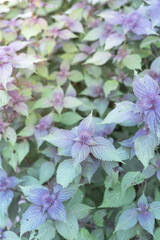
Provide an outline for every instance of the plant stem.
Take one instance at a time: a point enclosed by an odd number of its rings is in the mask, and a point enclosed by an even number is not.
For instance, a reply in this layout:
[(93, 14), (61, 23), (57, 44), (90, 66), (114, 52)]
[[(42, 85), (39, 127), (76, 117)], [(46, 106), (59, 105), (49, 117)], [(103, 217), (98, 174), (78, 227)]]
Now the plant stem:
[(4, 112), (7, 122), (9, 122), (9, 118), (7, 112), (5, 105), (3, 108)]
[[(122, 50), (120, 54), (120, 57), (122, 57), (125, 50), (127, 39), (127, 35), (126, 33), (125, 38), (123, 45)], [(118, 78), (120, 79), (121, 74), (121, 70), (122, 62), (121, 59), (118, 66)]]
[(17, 77), (15, 76), (17, 75), (14, 75), (15, 80), (16, 80), (17, 85), (21, 90), (21, 86)]

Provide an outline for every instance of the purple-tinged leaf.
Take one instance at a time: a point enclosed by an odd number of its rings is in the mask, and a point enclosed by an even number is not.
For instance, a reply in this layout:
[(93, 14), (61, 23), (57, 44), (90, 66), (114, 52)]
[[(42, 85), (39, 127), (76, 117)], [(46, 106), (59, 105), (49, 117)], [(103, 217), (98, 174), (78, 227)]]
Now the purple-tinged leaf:
[(138, 213), (136, 209), (130, 209), (126, 210), (125, 212), (123, 212), (118, 221), (117, 228), (116, 226), (116, 231), (123, 230), (127, 230), (136, 225), (136, 224), (138, 220)]
[(48, 212), (52, 219), (64, 222), (66, 219), (66, 213), (64, 205), (58, 200), (55, 200), (51, 207), (48, 209)]
[(122, 24), (123, 22), (123, 18), (124, 18), (122, 14), (118, 12), (109, 10), (107, 10), (102, 12), (98, 15), (106, 20), (104, 21), (110, 24), (116, 25), (118, 24)]
[(38, 148), (41, 146), (44, 141), (43, 139), (40, 139), (44, 137), (48, 134), (48, 131), (45, 129), (35, 129), (35, 134), (34, 132), (35, 136), (35, 137), (37, 141)]
[[(68, 186), (67, 188), (61, 188), (60, 192), (59, 190), (58, 193), (59, 191), (57, 199), (62, 202), (65, 201), (66, 201), (71, 198), (74, 194), (78, 187), (79, 186), (74, 185), (70, 185), (72, 186)], [(54, 189), (54, 193), (56, 193), (56, 186)]]
[(0, 182), (3, 178), (7, 178), (7, 173), (2, 169), (0, 169)]
[(146, 196), (144, 194), (139, 198), (138, 203), (138, 207), (141, 208), (141, 206), (146, 206), (146, 210), (148, 207), (148, 202)]
[(90, 136), (93, 136), (95, 132), (95, 124), (94, 120), (92, 116), (92, 113), (90, 113), (88, 117), (84, 118), (79, 125), (77, 129), (78, 136), (79, 134), (80, 136), (83, 132), (87, 132)]
[(139, 78), (137, 74), (133, 82), (133, 90), (135, 95), (139, 98), (145, 98), (151, 96), (155, 94), (158, 95), (160, 92), (160, 90), (157, 82), (150, 77), (151, 76), (146, 75), (142, 78)]
[(59, 37), (63, 39), (64, 40), (68, 40), (73, 38), (77, 38), (77, 36), (69, 30), (65, 29), (60, 31), (59, 32)]
[(160, 182), (160, 168), (157, 172), (157, 177)]
[(25, 116), (28, 116), (29, 112), (28, 106), (23, 102), (20, 102), (14, 105), (14, 110), (18, 113)]
[(0, 191), (0, 212), (3, 216), (4, 215), (11, 202), (13, 198), (13, 192), (10, 190), (6, 190), (4, 191)]
[(114, 147), (112, 143), (108, 140), (102, 137), (95, 137), (94, 139), (96, 143), (95, 145), (91, 146), (91, 152), (94, 156), (95, 157), (101, 160), (108, 161), (115, 161), (122, 162), (122, 161), (117, 150)]
[(144, 229), (148, 232), (153, 235), (154, 226), (155, 222), (153, 213), (149, 211), (144, 211), (146, 212), (139, 213), (138, 216), (138, 220), (143, 229)]
[(22, 41), (17, 41), (10, 43), (9, 46), (12, 50), (16, 52), (17, 51), (19, 51), (27, 46), (30, 42)]
[(5, 64), (1, 64), (0, 67), (0, 82), (6, 89), (7, 82), (11, 81), (9, 79), (10, 75), (11, 77), (12, 71), (13, 69), (11, 64), (7, 63)]
[(151, 5), (147, 8), (147, 12), (152, 22), (152, 25), (153, 27), (159, 25), (160, 23), (159, 7), (159, 1), (154, 1), (156, 2), (151, 1), (154, 3), (150, 3)]
[(81, 143), (78, 142), (74, 143), (74, 144), (71, 151), (72, 158), (78, 163), (79, 163), (85, 160), (88, 156), (90, 152), (90, 147), (88, 145)]
[(45, 222), (45, 221), (47, 218), (47, 213), (43, 213), (43, 210), (41, 206), (32, 205), (32, 206), (28, 208), (26, 212), (22, 215), (21, 226), (20, 230), (21, 236), (25, 233), (29, 231), (31, 231), (35, 229), (40, 225)]
[(78, 62), (83, 62), (85, 59), (86, 61), (87, 55), (86, 53), (77, 53), (73, 59), (72, 64), (72, 65), (75, 64), (80, 63)]
[(102, 123), (102, 124), (117, 123), (122, 123), (133, 118), (136, 118), (138, 114), (137, 112), (138, 110), (136, 104), (133, 103), (128, 101), (123, 101), (125, 102), (117, 103), (115, 108), (110, 112), (109, 113)]
[(21, 54), (14, 56), (14, 63), (15, 61), (14, 66), (17, 68), (28, 68), (32, 66), (33, 66), (34, 63), (37, 63), (42, 61), (42, 59), (39, 59), (32, 55), (28, 55), (24, 53), (21, 53)]
[(75, 135), (73, 131), (66, 130), (60, 129), (58, 129), (56, 130), (48, 135), (49, 136), (44, 137), (43, 139), (58, 147), (63, 148), (68, 147), (72, 145), (73, 145), (74, 141), (73, 140), (75, 137)]
[(114, 33), (110, 35), (106, 40), (105, 45), (105, 49), (107, 49), (107, 50), (112, 48), (116, 46), (119, 46), (123, 41), (124, 43), (125, 38), (122, 34), (116, 33)]
[(83, 25), (79, 22), (74, 20), (70, 26), (69, 27), (72, 32), (83, 33), (84, 32), (83, 27)]
[(49, 191), (44, 189), (36, 188), (38, 189), (34, 189), (28, 192), (26, 199), (34, 204), (42, 206), (43, 204), (43, 199), (48, 196), (49, 196)]
[(7, 187), (9, 188), (13, 188), (17, 186), (22, 180), (19, 179), (15, 177), (9, 177), (5, 180), (7, 180)]

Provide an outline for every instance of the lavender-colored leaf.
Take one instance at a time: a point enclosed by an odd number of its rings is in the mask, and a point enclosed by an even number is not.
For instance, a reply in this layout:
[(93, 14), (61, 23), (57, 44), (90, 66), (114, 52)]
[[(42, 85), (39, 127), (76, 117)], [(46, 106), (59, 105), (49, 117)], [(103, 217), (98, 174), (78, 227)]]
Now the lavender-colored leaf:
[(138, 216), (138, 220), (140, 224), (142, 227), (143, 228), (148, 232), (153, 235), (154, 226), (155, 222), (153, 213), (149, 211), (144, 211), (146, 212), (139, 213)]
[(74, 132), (72, 131), (60, 129), (58, 129), (56, 130), (48, 135), (49, 136), (44, 137), (43, 139), (58, 147), (62, 148), (71, 146), (71, 144), (72, 146), (74, 142), (73, 140), (75, 136)]
[(71, 152), (73, 159), (76, 159), (74, 160), (78, 163), (84, 161), (88, 156), (90, 152), (90, 147), (87, 145), (82, 143), (76, 142), (73, 146)]
[(107, 23), (116, 25), (117, 24), (122, 24), (123, 22), (123, 14), (120, 13), (115, 11), (107, 10), (102, 12), (98, 15), (106, 20), (104, 21), (107, 22)]
[(22, 215), (21, 226), (20, 230), (21, 236), (25, 233), (29, 231), (31, 231), (37, 228), (37, 227), (43, 223), (44, 223), (47, 218), (47, 213), (43, 213), (43, 210), (41, 206), (33, 205), (32, 206), (28, 208), (26, 212)]
[[(57, 199), (62, 202), (65, 201), (66, 201), (72, 197), (77, 189), (77, 186), (75, 185), (70, 185), (72, 186), (68, 186), (67, 188), (61, 188), (59, 192), (58, 190), (58, 197)], [(54, 193), (56, 193), (56, 186), (54, 189)]]
[(55, 200), (51, 207), (48, 209), (48, 212), (52, 219), (60, 221), (65, 221), (66, 219), (66, 213), (64, 205), (58, 200)]
[(93, 136), (95, 132), (95, 125), (94, 120), (92, 116), (92, 112), (90, 115), (89, 113), (89, 116), (83, 119), (79, 125), (77, 129), (77, 132), (80, 136), (83, 132), (87, 132), (90, 136)]
[(9, 46), (12, 50), (16, 52), (17, 51), (19, 51), (27, 46), (30, 42), (22, 41), (17, 41), (10, 43)]
[(160, 182), (160, 168), (157, 172), (157, 177)]
[(151, 76), (146, 75), (142, 78), (139, 78), (138, 75), (136, 75), (133, 83), (133, 90), (135, 95), (139, 98), (145, 98), (154, 95), (158, 95), (160, 92), (160, 90), (157, 82), (150, 77)]
[(0, 67), (0, 82), (6, 89), (7, 82), (9, 82), (9, 77), (11, 76), (12, 72), (13, 69), (11, 64), (7, 63), (5, 64), (1, 64)]
[(34, 204), (42, 206), (43, 204), (43, 199), (48, 196), (49, 196), (49, 191), (44, 189), (36, 188), (38, 189), (34, 189), (28, 192), (27, 197), (26, 197), (28, 201), (32, 202)]
[(4, 191), (0, 191), (0, 203), (1, 201), (0, 208), (0, 212), (3, 216), (4, 215), (11, 202), (13, 198), (13, 192), (10, 190), (6, 190)]
[(28, 106), (23, 102), (20, 102), (14, 105), (14, 110), (18, 113), (25, 116), (28, 116), (29, 112)]
[(141, 206), (146, 206), (147, 209), (148, 205), (148, 202), (146, 196), (144, 194), (139, 198), (138, 203), (138, 207), (141, 208)]
[(112, 48), (116, 46), (119, 46), (125, 39), (125, 38), (122, 34), (116, 33), (114, 33), (110, 35), (106, 40), (105, 45), (105, 49), (107, 49), (107, 50)]
[(96, 144), (92, 146), (91, 147), (91, 152), (94, 156), (95, 157), (101, 160), (108, 161), (117, 161), (121, 162), (121, 159), (117, 151), (114, 147), (112, 143), (108, 140), (102, 137), (96, 137), (94, 138), (96, 143)]

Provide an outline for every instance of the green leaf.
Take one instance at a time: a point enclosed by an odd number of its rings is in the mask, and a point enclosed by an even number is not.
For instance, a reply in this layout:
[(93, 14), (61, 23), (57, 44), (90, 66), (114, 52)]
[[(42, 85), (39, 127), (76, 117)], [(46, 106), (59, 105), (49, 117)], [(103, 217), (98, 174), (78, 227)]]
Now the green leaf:
[(63, 237), (68, 240), (76, 240), (78, 236), (78, 229), (79, 229), (77, 220), (75, 216), (71, 214), (69, 215), (67, 215), (66, 222), (57, 222), (56, 225), (57, 230), (59, 234)]
[(146, 48), (149, 47), (150, 49), (150, 44), (153, 43), (160, 42), (160, 41), (159, 37), (155, 36), (149, 36), (145, 38), (144, 38), (141, 43), (140, 46), (141, 50), (142, 48)]
[(7, 94), (8, 93), (2, 90), (0, 90), (0, 107), (2, 107), (6, 105), (6, 103), (7, 105), (10, 99), (9, 95)]
[(69, 41), (71, 42), (63, 42), (63, 48), (65, 52), (69, 53), (73, 53), (78, 52), (78, 49), (73, 42)]
[(27, 137), (32, 136), (34, 133), (34, 126), (28, 126), (24, 127), (19, 133), (18, 136), (22, 136)]
[(0, 228), (4, 229), (7, 225), (8, 221), (8, 216), (5, 214), (1, 215), (3, 214), (0, 214), (0, 221), (1, 219), (0, 224)]
[(104, 198), (101, 206), (99, 207), (105, 208), (109, 207), (107, 208), (119, 207), (124, 206), (129, 204), (134, 200), (135, 196), (136, 196), (134, 187), (131, 187), (126, 190), (125, 193), (122, 192), (121, 187), (120, 185), (117, 185), (113, 188), (114, 189), (109, 191), (107, 188), (104, 195)]
[(17, 152), (19, 164), (20, 164), (27, 155), (29, 152), (29, 143), (26, 141), (20, 143), (16, 143), (15, 147), (15, 151)]
[(50, 102), (49, 99), (45, 98), (41, 98), (39, 99), (35, 102), (35, 103), (33, 107), (33, 111), (34, 109), (43, 108), (48, 108), (53, 106), (53, 103)]
[(41, 166), (39, 170), (39, 179), (41, 183), (42, 184), (46, 182), (53, 176), (55, 169), (55, 165), (51, 162), (44, 162)]
[(70, 80), (74, 82), (78, 82), (83, 80), (84, 79), (83, 75), (80, 71), (76, 70), (74, 70), (70, 72), (70, 76), (68, 77), (69, 79)]
[(112, 91), (116, 90), (117, 89), (119, 84), (118, 83), (116, 80), (109, 80), (105, 82), (104, 87), (105, 96), (108, 97), (108, 96), (111, 92)]
[(41, 28), (40, 25), (36, 24), (31, 27), (29, 26), (23, 26), (21, 32), (24, 37), (28, 40), (33, 36), (35, 36), (39, 33), (41, 32)]
[(46, 48), (48, 55), (51, 54), (51, 53), (56, 45), (56, 41), (53, 39), (47, 39), (46, 42)]
[(159, 240), (160, 238), (160, 227), (158, 227), (155, 232), (154, 236), (154, 240)]
[(103, 227), (104, 225), (104, 217), (106, 214), (106, 210), (99, 210), (95, 212), (93, 216), (93, 220), (95, 224), (99, 227)]
[(47, 66), (46, 66), (42, 64), (38, 64), (36, 68), (38, 74), (43, 77), (46, 78), (48, 78), (48, 74), (49, 74)]
[(11, 231), (5, 231), (3, 234), (3, 238), (1, 239), (3, 239), (6, 240), (4, 239), (9, 240), (20, 240), (20, 239), (17, 235), (17, 234)]
[(31, 233), (29, 240), (53, 240), (55, 236), (55, 228), (53, 222), (46, 222), (44, 223), (37, 228), (36, 230)]
[(135, 227), (133, 227), (128, 230), (123, 230), (125, 231), (121, 230), (116, 232), (117, 240), (123, 240), (121, 239), (126, 240), (130, 240), (136, 236), (137, 236), (137, 232)]
[(151, 203), (150, 206), (149, 210), (153, 213), (154, 217), (158, 220), (160, 220), (160, 202), (159, 201), (155, 201)]
[(158, 144), (158, 140), (156, 136), (152, 133), (149, 133), (149, 134), (138, 137), (134, 142), (134, 146), (136, 155), (138, 159), (142, 162), (142, 164), (146, 167), (148, 166), (149, 162), (154, 156), (154, 150), (155, 148)]
[(92, 232), (92, 234), (93, 240), (104, 240), (104, 229), (102, 228), (96, 228), (98, 229), (94, 229)]
[(83, 39), (82, 41), (94, 41), (98, 39), (99, 39), (100, 34), (102, 33), (102, 29), (98, 27), (96, 28), (94, 28), (86, 34), (86, 35)]
[(72, 159), (70, 160), (65, 160), (58, 166), (56, 180), (58, 181), (56, 182), (60, 184), (64, 187), (67, 187), (74, 179), (76, 177), (80, 174), (81, 170), (81, 166), (80, 165), (76, 165), (75, 167), (73, 160)]
[(122, 123), (130, 119), (135, 115), (135, 111), (136, 107), (134, 103), (127, 101), (122, 101), (124, 102), (117, 103), (115, 108), (111, 111), (108, 114), (102, 123), (102, 124), (117, 123)]
[(107, 52), (99, 51), (98, 50), (95, 54), (86, 61), (85, 62), (84, 64), (89, 64), (98, 65), (96, 66), (104, 65), (111, 57), (111, 53)]
[(14, 147), (12, 146), (11, 145), (6, 147), (3, 152), (3, 156), (4, 158), (15, 171), (17, 166), (17, 165), (21, 163), (25, 157), (29, 152), (29, 143), (26, 141), (20, 143), (16, 143)]
[(132, 70), (137, 69), (141, 69), (141, 57), (137, 54), (131, 54), (133, 55), (128, 55), (123, 59), (123, 63), (127, 68)]
[(60, 122), (66, 125), (72, 125), (80, 121), (82, 118), (78, 113), (69, 111), (64, 113), (60, 116), (62, 117)]
[(92, 240), (92, 237), (88, 230), (84, 228), (81, 228), (78, 234), (78, 240)]
[(4, 136), (5, 141), (8, 142), (13, 146), (15, 145), (17, 137), (16, 133), (14, 129), (15, 128), (8, 127), (5, 132), (3, 136)]
[(8, 162), (8, 163), (14, 170), (15, 172), (17, 165), (18, 161), (18, 157), (16, 153), (15, 154), (13, 146), (9, 145), (3, 150), (3, 156), (6, 162)]
[(138, 171), (136, 172), (129, 172), (125, 174), (122, 180), (121, 187), (122, 191), (125, 192), (129, 187), (139, 184), (143, 182), (145, 178), (144, 178), (143, 174), (140, 174), (142, 173)]
[(82, 203), (78, 204), (74, 204), (71, 208), (70, 210), (72, 213), (78, 220), (83, 218), (89, 214), (89, 213), (93, 208), (89, 206)]

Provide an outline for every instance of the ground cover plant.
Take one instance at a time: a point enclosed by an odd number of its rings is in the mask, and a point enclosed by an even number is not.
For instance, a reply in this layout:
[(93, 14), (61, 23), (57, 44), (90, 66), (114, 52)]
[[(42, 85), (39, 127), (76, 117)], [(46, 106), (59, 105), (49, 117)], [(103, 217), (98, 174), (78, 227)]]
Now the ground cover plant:
[(154, 0), (54, 0), (0, 0), (0, 7), (0, 240), (7, 240), (147, 240), (160, 240), (160, 113), (160, 12), (160, 0)]

